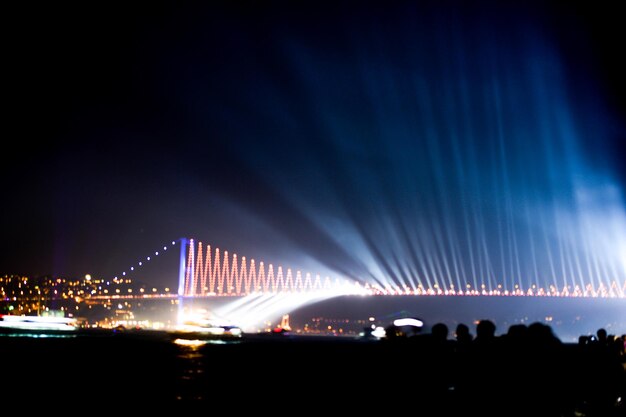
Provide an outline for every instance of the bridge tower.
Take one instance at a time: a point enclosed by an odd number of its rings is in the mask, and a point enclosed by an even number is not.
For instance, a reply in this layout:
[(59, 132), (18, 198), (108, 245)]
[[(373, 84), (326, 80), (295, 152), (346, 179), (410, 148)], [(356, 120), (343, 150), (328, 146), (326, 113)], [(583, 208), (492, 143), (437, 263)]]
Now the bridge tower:
[(180, 298), (184, 295), (185, 285), (186, 266), (187, 264), (186, 254), (188, 242), (188, 238), (180, 238), (180, 250), (179, 271), (178, 294)]
[(182, 324), (183, 310), (184, 312), (183, 303), (183, 299), (185, 287), (186, 265), (187, 265), (186, 256), (187, 251), (188, 239), (184, 238), (180, 238), (180, 249), (179, 272), (178, 295), (178, 308), (177, 321), (179, 325)]

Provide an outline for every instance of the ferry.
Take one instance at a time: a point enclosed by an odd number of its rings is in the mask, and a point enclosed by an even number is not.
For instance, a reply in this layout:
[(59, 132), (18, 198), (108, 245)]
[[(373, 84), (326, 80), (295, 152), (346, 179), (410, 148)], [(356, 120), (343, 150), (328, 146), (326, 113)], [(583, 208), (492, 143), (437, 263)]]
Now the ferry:
[(78, 330), (78, 324), (76, 319), (72, 318), (48, 316), (34, 316), (0, 315), (0, 331), (67, 331), (69, 332)]
[(169, 333), (176, 338), (191, 339), (221, 339), (240, 338), (243, 336), (243, 332), (241, 328), (235, 325), (228, 323), (217, 322), (207, 319), (198, 319), (194, 320), (187, 320), (173, 330)]

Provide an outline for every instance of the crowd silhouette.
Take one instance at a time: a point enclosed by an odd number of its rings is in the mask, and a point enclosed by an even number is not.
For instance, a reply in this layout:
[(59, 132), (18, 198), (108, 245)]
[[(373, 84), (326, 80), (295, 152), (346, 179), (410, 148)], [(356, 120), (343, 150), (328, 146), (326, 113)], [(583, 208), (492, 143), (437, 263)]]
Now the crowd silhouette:
[(605, 329), (598, 329), (594, 336), (580, 336), (578, 343), (563, 343), (553, 332), (551, 326), (541, 323), (511, 325), (504, 334), (497, 336), (495, 323), (490, 320), (481, 320), (475, 325), (475, 337), (466, 324), (458, 324), (452, 336), (447, 325), (440, 323), (433, 325), (430, 331), (410, 336), (392, 325), (387, 329), (385, 341), (388, 345), (408, 349), (421, 360), (416, 369), (418, 373), (416, 388), (436, 411), (430, 415), (468, 415), (588, 417), (609, 417), (626, 416), (626, 336), (609, 335)]
[[(382, 340), (333, 337), (254, 336), (229, 343), (206, 343), (199, 346), (176, 345), (164, 334), (149, 332), (125, 332), (69, 338), (6, 337), (0, 340), (0, 351), (9, 360), (4, 369), (6, 383), (2, 388), (0, 397), (8, 400), (25, 399), (21, 404), (29, 405), (34, 391), (38, 399), (56, 401), (60, 398), (89, 399), (111, 392), (129, 393), (150, 392), (149, 401), (164, 402), (181, 399), (217, 401), (237, 407), (242, 401), (273, 413), (277, 402), (281, 410), (342, 414), (337, 407), (343, 404), (350, 415), (379, 411), (423, 417), (464, 416), (585, 417), (626, 417), (625, 335), (618, 337), (601, 328), (592, 335), (581, 336), (577, 343), (562, 343), (547, 325), (540, 323), (511, 325), (503, 334), (491, 320), (482, 320), (474, 326), (458, 324), (453, 332), (442, 322), (418, 331), (391, 326)], [(37, 377), (48, 383), (41, 389), (35, 383)]]

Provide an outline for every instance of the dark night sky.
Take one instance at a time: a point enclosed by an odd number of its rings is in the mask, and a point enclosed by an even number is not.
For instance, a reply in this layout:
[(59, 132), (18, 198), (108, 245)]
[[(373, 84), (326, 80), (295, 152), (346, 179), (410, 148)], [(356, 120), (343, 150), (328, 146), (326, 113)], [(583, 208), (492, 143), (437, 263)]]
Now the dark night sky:
[[(622, 195), (626, 181), (623, 118), (626, 110), (623, 53), (624, 28), (611, 2), (595, 2), (582, 8), (565, 2), (409, 2), (216, 2), (199, 6), (188, 2), (148, 2), (141, 4), (99, 2), (4, 6), (3, 19), (3, 152), (1, 174), (2, 197), (0, 273), (113, 276), (164, 243), (186, 235), (244, 255), (309, 270), (373, 281), (415, 282), (405, 276), (425, 274), (428, 254), (467, 270), (483, 268), (498, 281), (514, 257), (526, 258), (523, 235), (563, 236), (563, 229), (548, 231), (535, 214), (567, 207), (581, 175), (585, 186)], [(166, 266), (137, 277), (157, 283), (174, 283), (175, 257)], [(455, 235), (468, 241), (454, 247)], [(554, 131), (565, 139), (551, 143)], [(522, 225), (519, 213), (531, 213)], [(626, 263), (616, 276), (625, 277)], [(607, 194), (600, 190), (600, 206)]]

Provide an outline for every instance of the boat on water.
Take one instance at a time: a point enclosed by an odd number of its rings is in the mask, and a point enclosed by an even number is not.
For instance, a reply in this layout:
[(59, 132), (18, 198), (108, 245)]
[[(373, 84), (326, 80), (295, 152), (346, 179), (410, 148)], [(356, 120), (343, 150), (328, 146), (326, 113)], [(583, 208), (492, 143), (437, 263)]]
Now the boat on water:
[(4, 315), (0, 315), (0, 331), (8, 332), (31, 331), (71, 332), (78, 330), (78, 323), (75, 318), (48, 316)]
[(188, 320), (169, 332), (174, 338), (192, 339), (222, 339), (241, 338), (243, 334), (242, 328), (227, 322), (219, 322), (205, 318), (200, 319)]

